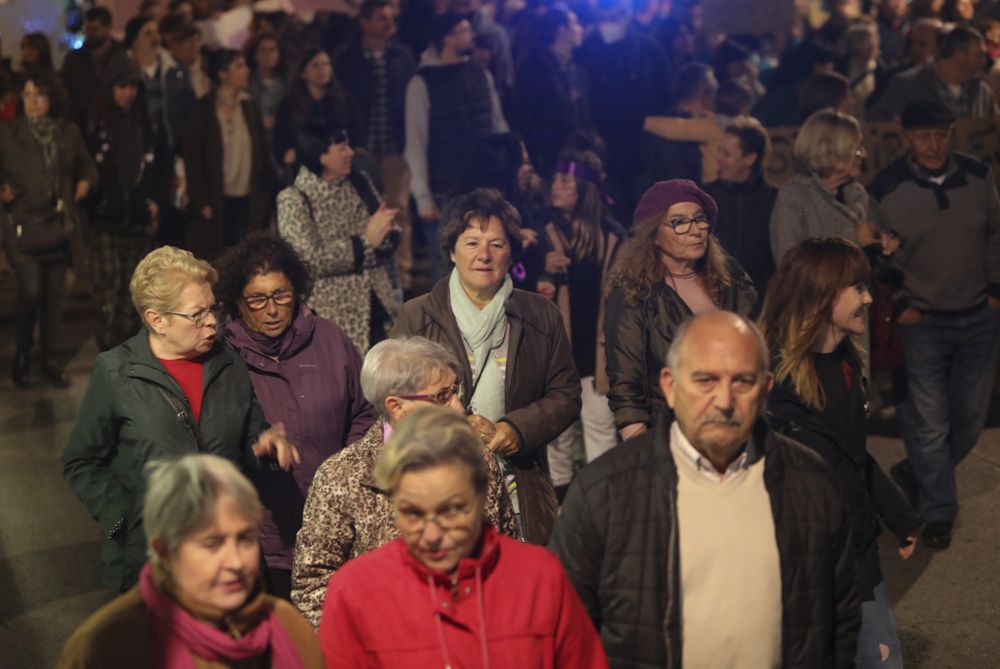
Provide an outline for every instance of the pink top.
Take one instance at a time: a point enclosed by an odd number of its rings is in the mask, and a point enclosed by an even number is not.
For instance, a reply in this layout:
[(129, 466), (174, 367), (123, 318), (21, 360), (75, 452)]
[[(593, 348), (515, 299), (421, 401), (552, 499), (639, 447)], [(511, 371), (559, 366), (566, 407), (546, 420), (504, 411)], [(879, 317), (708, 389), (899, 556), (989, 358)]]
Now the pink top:
[(704, 288), (697, 274), (693, 272), (686, 275), (672, 275), (667, 277), (667, 283), (672, 286), (695, 315), (716, 310), (718, 309)]

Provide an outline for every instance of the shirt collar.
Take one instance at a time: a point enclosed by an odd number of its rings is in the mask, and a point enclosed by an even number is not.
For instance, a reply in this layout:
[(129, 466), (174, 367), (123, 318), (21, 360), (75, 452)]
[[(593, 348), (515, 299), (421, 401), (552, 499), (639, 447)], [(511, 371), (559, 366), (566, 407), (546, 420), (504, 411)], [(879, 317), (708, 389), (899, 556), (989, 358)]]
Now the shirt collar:
[(694, 466), (699, 473), (709, 477), (718, 482), (725, 482), (754, 463), (758, 458), (751, 458), (753, 447), (751, 438), (738, 457), (731, 462), (724, 473), (720, 475), (712, 463), (695, 448), (681, 430), (678, 421), (673, 421), (670, 430), (670, 443), (675, 446), (682, 456)]

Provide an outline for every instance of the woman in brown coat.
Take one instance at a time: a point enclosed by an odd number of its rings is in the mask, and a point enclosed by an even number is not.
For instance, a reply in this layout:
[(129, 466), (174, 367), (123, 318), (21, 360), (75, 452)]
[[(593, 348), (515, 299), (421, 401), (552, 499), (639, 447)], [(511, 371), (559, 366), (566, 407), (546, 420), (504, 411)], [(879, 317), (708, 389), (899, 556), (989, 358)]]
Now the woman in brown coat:
[(270, 176), (265, 132), (259, 110), (246, 92), (250, 72), (244, 58), (237, 51), (225, 49), (212, 54), (209, 63), (209, 73), (215, 86), (213, 91), (197, 102), (184, 133), (183, 152), (189, 197), (192, 208), (202, 222), (189, 228), (186, 245), (197, 256), (212, 260), (226, 247), (236, 246), (249, 231), (262, 229), (272, 208), (269, 202)]
[(519, 214), (496, 190), (478, 189), (455, 200), (446, 213), (441, 242), (455, 266), (450, 276), (439, 281), (430, 293), (405, 303), (392, 335), (419, 335), (444, 344), (462, 361), (462, 401), (485, 445), (497, 455), (506, 473), (521, 537), (533, 543), (545, 544), (555, 520), (558, 507), (547, 468), (545, 447), (579, 417), (581, 402), (580, 380), (558, 308), (544, 297), (514, 289), (508, 271), (521, 250)]

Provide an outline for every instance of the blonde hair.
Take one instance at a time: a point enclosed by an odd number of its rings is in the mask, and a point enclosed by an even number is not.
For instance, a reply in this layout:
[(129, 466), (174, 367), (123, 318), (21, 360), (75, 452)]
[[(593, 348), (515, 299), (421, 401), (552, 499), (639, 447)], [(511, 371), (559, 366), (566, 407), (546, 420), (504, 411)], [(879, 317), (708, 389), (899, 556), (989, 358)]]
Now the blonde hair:
[(814, 112), (800, 128), (793, 144), (793, 156), (800, 170), (813, 173), (822, 178), (844, 169), (853, 162), (862, 131), (859, 122), (853, 116), (827, 108)]
[(436, 406), (417, 409), (402, 420), (376, 461), (373, 472), (376, 484), (382, 489), (393, 495), (402, 476), (406, 471), (417, 471), (451, 463), (464, 463), (470, 467), (474, 489), (481, 494), (485, 491), (489, 478), (489, 471), (480, 439), (462, 414), (452, 409)]
[(150, 309), (159, 312), (167, 311), (176, 305), (181, 293), (187, 285), (194, 282), (214, 284), (218, 278), (216, 270), (206, 261), (195, 258), (191, 252), (170, 246), (163, 246), (152, 251), (139, 262), (134, 271), (129, 285), (132, 301), (144, 325), (148, 328), (144, 313)]
[[(871, 272), (868, 259), (858, 246), (843, 238), (811, 238), (797, 244), (788, 251), (770, 281), (759, 320), (760, 329), (779, 357), (775, 372), (778, 383), (790, 379), (796, 392), (811, 409), (821, 411), (825, 406), (825, 398), (815, 367), (814, 348), (826, 331), (832, 319), (833, 308), (841, 291), (848, 287), (870, 281)], [(844, 340), (856, 358), (859, 353), (851, 337)]]
[(159, 564), (160, 556), (153, 547), (153, 541), (157, 539), (163, 542), (167, 555), (174, 555), (188, 536), (208, 526), (215, 520), (216, 502), (226, 497), (237, 513), (255, 524), (259, 524), (263, 508), (254, 485), (228, 460), (211, 454), (190, 454), (177, 459), (150, 462), (146, 467), (150, 475), (144, 502), (143, 521), (148, 542), (147, 553), (153, 564)]

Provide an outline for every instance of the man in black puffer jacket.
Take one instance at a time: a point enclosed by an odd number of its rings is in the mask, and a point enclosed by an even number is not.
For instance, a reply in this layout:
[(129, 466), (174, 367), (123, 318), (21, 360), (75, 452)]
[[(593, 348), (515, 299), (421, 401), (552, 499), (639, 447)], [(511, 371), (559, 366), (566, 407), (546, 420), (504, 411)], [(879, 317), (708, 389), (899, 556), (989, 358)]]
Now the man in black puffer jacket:
[(677, 420), (664, 422), (607, 453), (582, 471), (570, 489), (549, 546), (559, 556), (599, 630), (612, 668), (694, 667), (853, 667), (860, 613), (852, 538), (836, 476), (823, 460), (803, 446), (769, 430), (759, 413), (772, 381), (766, 347), (753, 324), (733, 313), (711, 312), (688, 321), (677, 331), (660, 384)]

